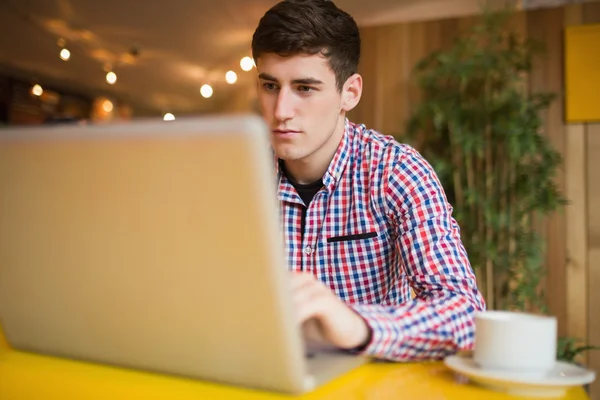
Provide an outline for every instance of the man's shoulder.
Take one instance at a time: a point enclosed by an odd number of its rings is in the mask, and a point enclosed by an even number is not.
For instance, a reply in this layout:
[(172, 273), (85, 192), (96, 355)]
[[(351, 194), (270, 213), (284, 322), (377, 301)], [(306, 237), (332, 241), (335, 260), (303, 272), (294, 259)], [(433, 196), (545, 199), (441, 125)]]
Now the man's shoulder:
[(422, 178), (427, 175), (434, 175), (436, 180), (437, 178), (435, 171), (429, 161), (424, 158), (422, 154), (408, 143), (404, 143), (398, 140), (394, 136), (384, 134), (376, 130), (367, 128), (364, 124), (357, 124), (351, 123), (354, 134), (354, 149), (356, 157), (360, 159), (368, 158), (370, 160), (365, 165), (373, 166), (377, 164), (377, 169), (389, 179), (406, 184), (417, 184), (422, 181)]
[(386, 159), (392, 162), (400, 162), (406, 156), (411, 156), (419, 153), (414, 148), (408, 144), (400, 141), (395, 137), (367, 127), (363, 124), (349, 122), (353, 132), (356, 151), (363, 153), (368, 152), (371, 157)]

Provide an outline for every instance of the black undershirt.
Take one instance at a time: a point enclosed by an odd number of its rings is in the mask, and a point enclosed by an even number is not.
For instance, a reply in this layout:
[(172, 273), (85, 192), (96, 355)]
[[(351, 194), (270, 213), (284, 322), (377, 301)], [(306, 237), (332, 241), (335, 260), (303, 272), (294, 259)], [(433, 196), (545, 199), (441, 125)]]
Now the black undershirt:
[(314, 182), (306, 184), (301, 184), (294, 181), (290, 179), (291, 184), (292, 184), (303, 201), (307, 208), (314, 197), (323, 186), (323, 181), (320, 179)]
[(286, 171), (285, 166), (282, 161), (280, 164), (283, 173), (284, 173), (303, 201), (305, 205), (302, 210), (301, 219), (301, 233), (303, 238), (305, 225), (306, 213), (308, 207), (314, 197), (319, 191), (323, 186), (323, 181), (322, 179), (306, 184), (302, 184), (297, 182), (293, 179), (290, 176)]

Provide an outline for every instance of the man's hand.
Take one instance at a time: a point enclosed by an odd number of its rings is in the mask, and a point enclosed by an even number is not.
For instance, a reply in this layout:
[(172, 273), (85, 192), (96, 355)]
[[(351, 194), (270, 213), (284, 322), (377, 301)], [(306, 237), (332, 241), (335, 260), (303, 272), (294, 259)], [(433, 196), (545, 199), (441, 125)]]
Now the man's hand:
[(366, 344), (370, 337), (370, 328), (361, 316), (341, 301), (334, 293), (311, 274), (292, 272), (292, 279), (293, 299), (297, 316), (300, 324), (315, 324), (319, 335), (332, 345), (342, 349), (352, 349)]

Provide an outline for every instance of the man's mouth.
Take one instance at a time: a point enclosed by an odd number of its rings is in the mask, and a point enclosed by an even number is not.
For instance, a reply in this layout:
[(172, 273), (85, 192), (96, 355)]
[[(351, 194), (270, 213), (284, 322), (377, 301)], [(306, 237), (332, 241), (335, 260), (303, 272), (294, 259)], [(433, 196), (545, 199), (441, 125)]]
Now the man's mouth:
[(275, 129), (272, 131), (274, 135), (283, 137), (287, 137), (295, 135), (296, 134), (301, 132), (299, 131), (287, 129)]
[(298, 133), (299, 131), (287, 129), (276, 129), (272, 131), (275, 133), (280, 133), (284, 134), (289, 133)]

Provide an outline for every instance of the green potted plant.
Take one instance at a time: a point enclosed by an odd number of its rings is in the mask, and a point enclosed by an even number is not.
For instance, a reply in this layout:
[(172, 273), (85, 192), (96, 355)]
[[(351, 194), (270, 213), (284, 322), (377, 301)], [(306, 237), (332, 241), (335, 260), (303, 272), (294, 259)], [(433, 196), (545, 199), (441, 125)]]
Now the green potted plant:
[(576, 338), (568, 337), (562, 337), (558, 339), (557, 346), (557, 358), (558, 360), (576, 364), (580, 364), (581, 363), (578, 357), (584, 352), (592, 350), (600, 350), (600, 346), (596, 346), (586, 345), (580, 346), (576, 343), (580, 342)]
[(407, 138), (430, 161), (437, 172), (453, 205), (456, 218), (461, 226), (463, 238), (489, 308), (524, 310), (545, 312), (545, 303), (540, 288), (544, 272), (543, 259), (544, 251), (538, 223), (545, 215), (558, 209), (564, 202), (553, 179), (562, 160), (540, 131), (543, 121), (540, 115), (556, 97), (551, 93), (531, 93), (527, 90), (526, 79), (540, 46), (519, 36), (510, 26), (512, 12), (508, 10), (483, 13), (480, 21), (464, 34), (459, 36), (448, 50), (433, 52), (416, 65), (415, 76), (422, 96), (408, 121)]
[[(543, 50), (543, 46), (522, 36), (511, 26), (513, 10), (485, 11), (472, 27), (457, 38), (449, 48), (431, 53), (416, 65), (414, 74), (422, 99), (414, 108), (408, 122), (406, 135), (401, 139), (409, 142), (432, 163), (454, 208), (454, 214), (461, 227), (462, 237), (489, 309), (497, 309), (547, 313), (547, 307), (541, 285), (545, 274), (544, 259), (545, 251), (539, 223), (549, 214), (556, 211), (566, 202), (555, 183), (554, 178), (562, 159), (540, 130), (543, 124), (542, 114), (556, 97), (554, 93), (530, 93), (526, 80), (534, 60)], [(559, 338), (557, 359), (576, 363), (578, 354), (596, 348), (592, 346), (577, 346), (574, 338)]]
[[(579, 340), (575, 338), (569, 337), (559, 337), (557, 343), (557, 360), (566, 362), (574, 364), (581, 366), (582, 364), (580, 357), (583, 353), (591, 350), (595, 351), (600, 350), (600, 346), (582, 345), (578, 345)], [(588, 394), (590, 390), (590, 384), (584, 386), (584, 389)]]

